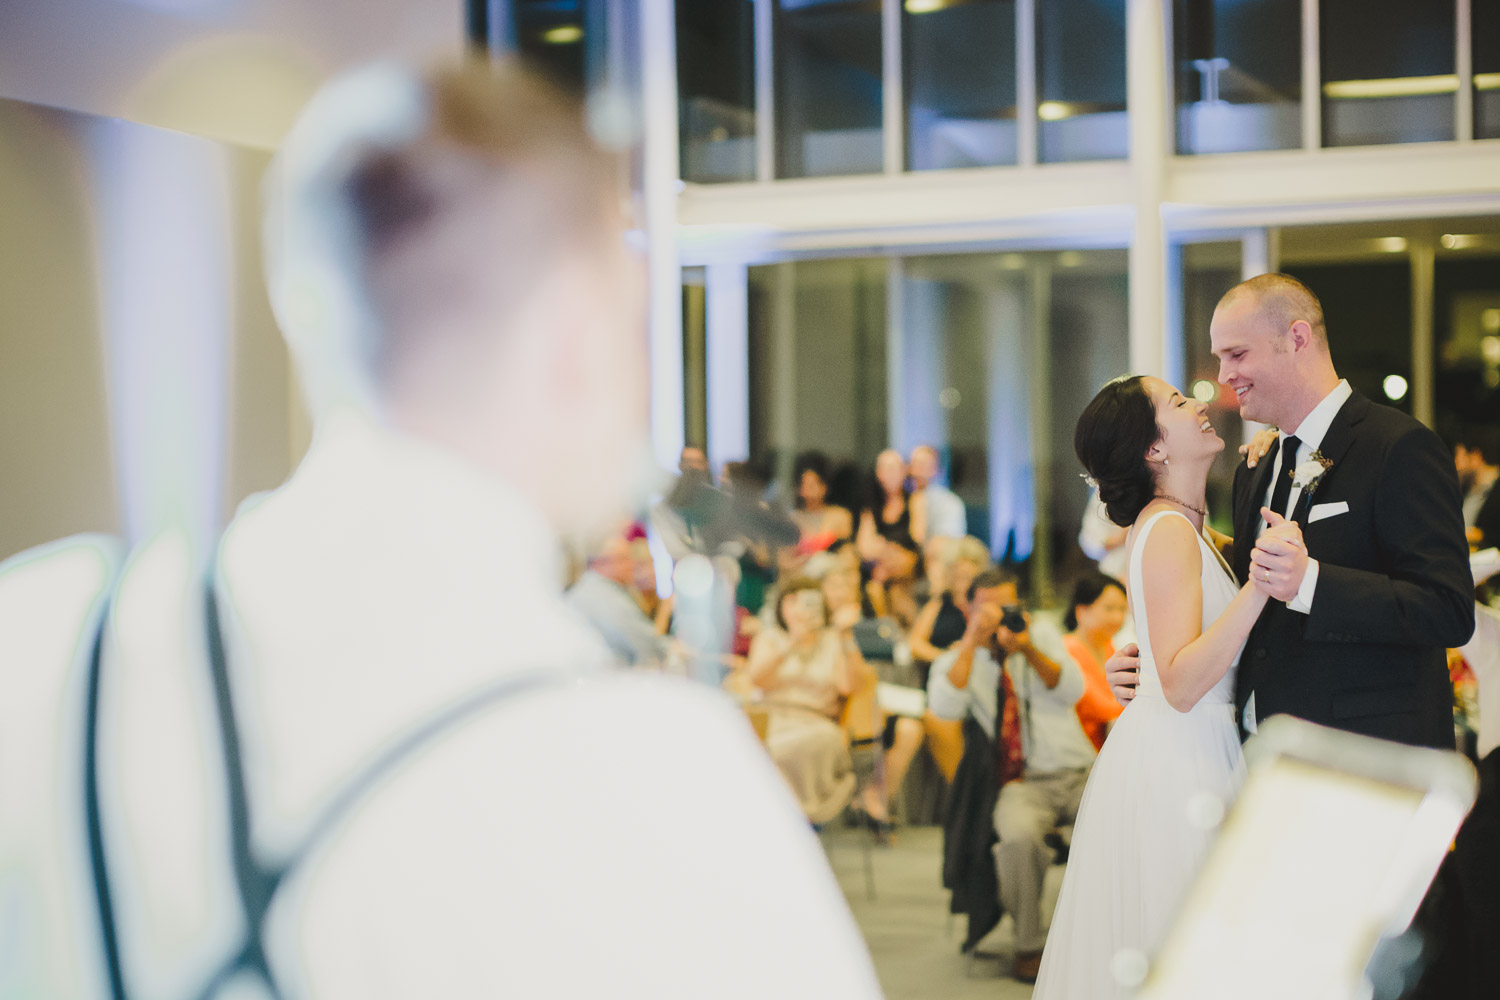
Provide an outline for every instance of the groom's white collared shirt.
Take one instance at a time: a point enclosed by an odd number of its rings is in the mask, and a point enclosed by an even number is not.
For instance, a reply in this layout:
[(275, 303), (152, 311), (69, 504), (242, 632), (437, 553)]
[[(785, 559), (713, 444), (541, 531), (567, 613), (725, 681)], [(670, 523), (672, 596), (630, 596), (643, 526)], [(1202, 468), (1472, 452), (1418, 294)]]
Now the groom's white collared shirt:
[[(1347, 380), (1340, 380), (1333, 390), (1319, 402), (1295, 430), (1289, 431), (1282, 429), (1279, 434), (1280, 446), (1275, 470), (1269, 481), (1261, 506), (1269, 507), (1278, 478), (1296, 468), (1299, 463), (1319, 450), (1336, 415), (1353, 393)], [(1310, 614), (1319, 574), (1319, 562), (1309, 556), (1304, 577), (1294, 598), (1286, 604), (1288, 608), (1302, 614)], [(1253, 691), (1245, 705), (1244, 724), (1247, 731), (1254, 732), (1256, 728), (1255, 696)], [(1289, 520), (1296, 507), (1303, 491), (1294, 484), (1288, 497), (1286, 509), (1276, 512)], [(1284, 444), (1289, 436), (1296, 436), (1301, 442), (1296, 454), (1289, 456)], [(1266, 523), (1261, 519), (1256, 537), (1266, 529)]]

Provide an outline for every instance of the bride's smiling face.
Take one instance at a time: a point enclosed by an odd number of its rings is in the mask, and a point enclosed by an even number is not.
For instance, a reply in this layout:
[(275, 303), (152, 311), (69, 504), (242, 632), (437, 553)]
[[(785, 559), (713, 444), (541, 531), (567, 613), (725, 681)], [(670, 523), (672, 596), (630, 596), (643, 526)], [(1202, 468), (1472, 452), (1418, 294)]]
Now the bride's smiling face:
[(1225, 443), (1218, 435), (1207, 417), (1207, 404), (1185, 397), (1171, 385), (1158, 378), (1148, 377), (1144, 380), (1144, 387), (1154, 403), (1160, 437), (1146, 457), (1158, 463), (1165, 458), (1186, 461), (1214, 455), (1223, 450)]

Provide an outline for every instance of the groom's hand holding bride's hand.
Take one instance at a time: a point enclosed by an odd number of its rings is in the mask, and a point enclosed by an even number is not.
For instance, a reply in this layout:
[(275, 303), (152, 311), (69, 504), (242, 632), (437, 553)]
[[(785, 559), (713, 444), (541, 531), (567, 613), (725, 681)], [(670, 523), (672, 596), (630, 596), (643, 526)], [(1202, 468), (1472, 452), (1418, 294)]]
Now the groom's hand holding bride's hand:
[(1105, 664), (1106, 678), (1117, 700), (1122, 706), (1128, 704), (1135, 697), (1139, 674), (1139, 648), (1137, 644), (1131, 643), (1123, 647), (1110, 658)]
[(1262, 507), (1261, 514), (1269, 526), (1256, 542), (1252, 555), (1250, 574), (1257, 589), (1276, 600), (1289, 603), (1296, 597), (1307, 569), (1309, 556), (1299, 525), (1284, 518), (1268, 508)]

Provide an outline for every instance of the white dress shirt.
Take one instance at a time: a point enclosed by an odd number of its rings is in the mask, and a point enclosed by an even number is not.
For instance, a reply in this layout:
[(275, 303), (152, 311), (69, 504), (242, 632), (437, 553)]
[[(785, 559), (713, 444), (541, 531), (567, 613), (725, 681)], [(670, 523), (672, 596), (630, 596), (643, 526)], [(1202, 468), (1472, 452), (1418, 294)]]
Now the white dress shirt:
[[(1318, 451), (1336, 415), (1353, 393), (1347, 380), (1341, 380), (1333, 390), (1314, 408), (1293, 432), (1281, 431), (1279, 437), (1283, 446), (1279, 450), (1276, 468), (1268, 486), (1262, 505), (1269, 506), (1278, 478)], [(1305, 574), (1294, 599), (1287, 603), (1287, 607), (1302, 614), (1310, 614), (1319, 572), (1319, 562), (1309, 557)], [(1287, 500), (1287, 509), (1276, 512), (1289, 519), (1296, 508), (1303, 490), (1294, 484)], [(1288, 456), (1284, 445), (1288, 436), (1297, 436), (1300, 446), (1295, 456)], [(1266, 529), (1261, 521), (1258, 534)]]
[[(1089, 768), (1097, 754), (1079, 724), (1074, 707), (1085, 691), (1082, 670), (1067, 652), (1060, 634), (1039, 620), (1031, 628), (1032, 641), (1037, 650), (1060, 667), (1058, 685), (1049, 689), (1021, 652), (1006, 657), (1004, 667), (1021, 702), (1021, 736), (1027, 771), (1044, 773)], [(970, 713), (991, 738), (995, 736), (1000, 667), (987, 647), (976, 649), (967, 686), (956, 688), (947, 677), (960, 652), (954, 647), (938, 658), (931, 668), (928, 687), (929, 708), (940, 718), (962, 720)]]
[(923, 491), (927, 499), (927, 524), (929, 537), (961, 538), (967, 534), (966, 508), (962, 500), (949, 489), (934, 482), (925, 487)]
[(1476, 629), (1469, 643), (1460, 650), (1476, 677), (1479, 707), (1477, 752), (1481, 760), (1500, 745), (1500, 611), (1481, 605), (1476, 605)]

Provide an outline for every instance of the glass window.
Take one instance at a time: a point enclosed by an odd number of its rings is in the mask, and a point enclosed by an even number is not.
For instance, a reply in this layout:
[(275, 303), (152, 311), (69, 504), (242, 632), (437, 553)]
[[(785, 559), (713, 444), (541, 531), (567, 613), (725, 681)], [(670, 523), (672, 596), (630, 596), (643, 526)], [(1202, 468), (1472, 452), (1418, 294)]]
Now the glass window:
[(1336, 262), (1300, 263), (1291, 259), (1284, 264), (1284, 271), (1304, 282), (1322, 301), (1332, 357), (1340, 375), (1366, 397), (1410, 413), (1412, 400), (1411, 281), (1410, 263), (1404, 254), (1391, 253), (1391, 260), (1357, 259)]
[(1173, 22), (1176, 35), (1177, 150), (1185, 154), (1295, 148), (1301, 145), (1301, 0), (1176, 0)]
[(756, 176), (756, 119), (754, 65), (754, 0), (694, 0), (676, 3), (676, 17), (682, 178), (693, 182), (750, 181)]
[(1500, 138), (1500, 3), (1482, 1), (1472, 4), (1472, 22), (1475, 121), (1474, 134), (1476, 138)]
[(1010, 164), (1017, 162), (1015, 0), (979, 0), (959, 5), (931, 6), (909, 2), (904, 7), (902, 27), (906, 93), (907, 165), (913, 170)]
[(997, 556), (1027, 565), (1033, 599), (1048, 606), (1087, 565), (1076, 541), (1089, 495), (1073, 450), (1073, 431), (1081, 410), (1106, 381), (1128, 370), (1126, 251), (1081, 251), (952, 255), (906, 259), (904, 266), (902, 333), (901, 384), (895, 387), (905, 444), (931, 443), (949, 456), (950, 487), (966, 502), (970, 532), (987, 541)]
[(1216, 529), (1232, 536), (1232, 480), (1237, 461), (1236, 450), (1243, 441), (1245, 431), (1235, 396), (1217, 381), (1219, 365), (1212, 352), (1210, 329), (1213, 313), (1223, 295), (1241, 280), (1242, 248), (1239, 242), (1213, 242), (1183, 246), (1182, 314), (1184, 377), (1182, 391), (1208, 404), (1209, 417), (1219, 435), (1226, 443), (1225, 453), (1211, 467), (1207, 496), (1211, 522)]
[(1126, 105), (1125, 0), (1068, 0), (1064, 2), (1038, 2), (1036, 6), (1038, 79), (1038, 159), (1047, 162), (1125, 158), (1128, 154), (1128, 123)]
[[(749, 269), (750, 436), (752, 456), (771, 459), (780, 483), (787, 484), (796, 452), (818, 448), (836, 460), (869, 466), (887, 443), (886, 310), (887, 262), (883, 259), (841, 259), (776, 264)], [(843, 476), (838, 484), (848, 503), (860, 504), (864, 478)]]
[(1460, 248), (1439, 251), (1435, 269), (1434, 296), (1434, 329), (1435, 415), (1437, 428), (1445, 433), (1462, 426), (1486, 423), (1493, 428), (1500, 424), (1500, 337), (1500, 219), (1487, 220), (1488, 234), (1466, 232)]
[(778, 177), (845, 175), (883, 171), (882, 110), (883, 87), (881, 3), (870, 0), (776, 0), (774, 27), (776, 154)]
[(515, 0), (513, 11), (517, 49), (529, 63), (569, 90), (582, 94), (588, 84), (584, 0), (560, 3), (555, 0)]
[(1454, 138), (1456, 0), (1319, 0), (1323, 108), (1322, 113), (1324, 146), (1339, 146), (1449, 140)]

